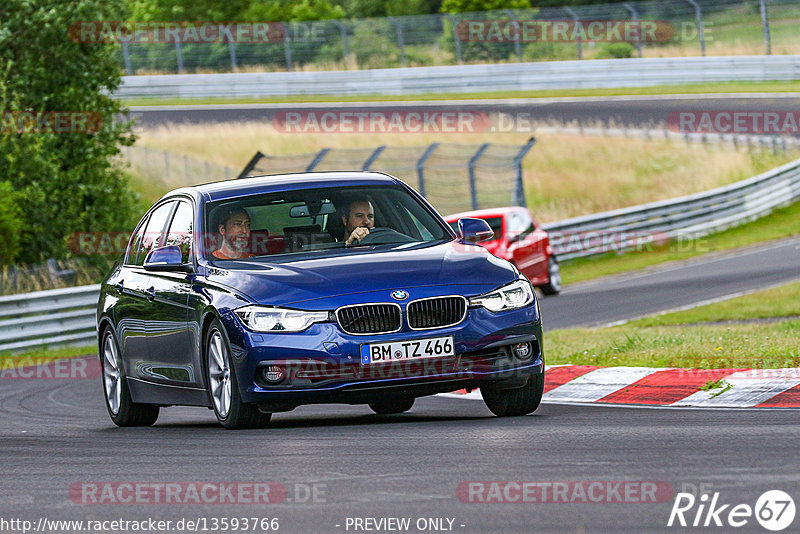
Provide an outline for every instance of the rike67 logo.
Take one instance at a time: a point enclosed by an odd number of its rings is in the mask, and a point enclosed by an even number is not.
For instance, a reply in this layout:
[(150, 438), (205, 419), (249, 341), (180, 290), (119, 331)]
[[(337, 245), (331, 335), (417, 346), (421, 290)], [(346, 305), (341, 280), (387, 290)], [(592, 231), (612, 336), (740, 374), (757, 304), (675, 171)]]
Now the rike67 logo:
[(751, 524), (753, 518), (765, 529), (776, 532), (784, 530), (793, 523), (796, 511), (794, 502), (791, 496), (781, 490), (771, 490), (762, 494), (756, 501), (754, 506), (745, 503), (737, 504), (721, 503), (719, 492), (714, 492), (710, 497), (708, 493), (703, 494), (698, 498), (691, 493), (677, 493), (668, 521), (667, 526), (698, 527), (721, 527), (726, 526), (736, 528)]

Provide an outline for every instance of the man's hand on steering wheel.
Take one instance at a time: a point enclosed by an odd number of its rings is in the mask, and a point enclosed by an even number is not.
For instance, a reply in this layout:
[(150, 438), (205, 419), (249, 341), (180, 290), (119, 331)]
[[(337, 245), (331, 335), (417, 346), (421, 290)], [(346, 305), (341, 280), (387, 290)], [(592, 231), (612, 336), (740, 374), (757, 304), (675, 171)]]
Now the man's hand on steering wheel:
[(368, 235), (369, 235), (370, 231), (368, 227), (356, 227), (350, 235), (345, 242), (346, 245), (353, 245), (355, 241), (359, 241)]

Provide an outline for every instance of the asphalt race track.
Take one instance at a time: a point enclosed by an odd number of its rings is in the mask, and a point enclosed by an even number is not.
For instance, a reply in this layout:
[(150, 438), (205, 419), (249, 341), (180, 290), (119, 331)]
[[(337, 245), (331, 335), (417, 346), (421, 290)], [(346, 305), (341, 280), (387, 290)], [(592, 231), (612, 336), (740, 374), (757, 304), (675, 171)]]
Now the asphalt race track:
[[(796, 410), (705, 410), (545, 404), (531, 417), (495, 419), (480, 401), (449, 397), (420, 398), (408, 414), (377, 417), (365, 406), (313, 406), (274, 416), (271, 427), (260, 431), (226, 431), (217, 425), (210, 411), (200, 408), (165, 408), (155, 428), (119, 429), (113, 426), (104, 409), (100, 379), (0, 379), (0, 459), (0, 519), (47, 520), (192, 520), (239, 517), (278, 518), (281, 532), (315, 533), (395, 531), (355, 529), (357, 518), (410, 518), (410, 532), (454, 531), (468, 533), (503, 532), (672, 532), (696, 529), (667, 526), (677, 491), (719, 493), (718, 504), (754, 506), (764, 491), (779, 489), (800, 498), (800, 472), (797, 468), (798, 419)], [(798, 278), (798, 239), (791, 239), (747, 250), (747, 254), (729, 254), (567, 288), (561, 296), (541, 300), (546, 328), (614, 321)], [(286, 490), (285, 500), (268, 504), (195, 504), (185, 492), (178, 496), (179, 503), (154, 500), (152, 492), (123, 505), (114, 491), (100, 503), (92, 503), (85, 488), (119, 488), (125, 482), (149, 486), (170, 483), (276, 483)], [(468, 482), (491, 486), (490, 481), (525, 481), (572, 488), (565, 494), (533, 493), (538, 502), (475, 502), (478, 498), (504, 500), (502, 493), (467, 493)], [(596, 503), (574, 488), (619, 486), (621, 480), (633, 493), (606, 491)], [(753, 516), (738, 532), (765, 532)], [(444, 518), (438, 529), (421, 523), (430, 518)], [(685, 514), (690, 525), (698, 509), (697, 505)], [(521, 500), (521, 493), (510, 491), (507, 498)], [(636, 492), (647, 484), (657, 492)]]
[[(661, 265), (642, 271), (567, 286), (559, 296), (540, 300), (545, 329), (556, 329), (574, 326), (595, 326), (628, 320), (650, 314), (666, 311), (733, 296), (787, 282), (800, 278), (800, 238), (789, 238), (742, 249), (712, 254), (692, 260)], [(707, 246), (702, 238), (696, 242), (698, 247)]]
[(399, 102), (341, 102), (298, 104), (219, 104), (215, 105), (131, 106), (131, 116), (137, 120), (139, 126), (146, 128), (167, 123), (212, 123), (244, 121), (271, 121), (277, 112), (296, 110), (375, 110), (398, 109), (415, 110), (432, 109), (444, 111), (499, 112), (525, 117), (532, 121), (547, 121), (574, 122), (592, 125), (599, 123), (622, 125), (630, 127), (644, 127), (668, 122), (670, 114), (677, 112), (710, 111), (746, 112), (793, 111), (800, 108), (800, 97), (796, 93), (763, 95), (753, 94), (723, 95), (639, 96), (518, 99)]
[[(2, 385), (0, 446), (3, 462), (0, 502), (4, 518), (47, 519), (123, 519), (128, 520), (233, 517), (278, 517), (281, 532), (303, 533), (344, 532), (347, 518), (368, 517), (452, 518), (455, 532), (675, 532), (666, 528), (675, 492), (697, 488), (720, 493), (720, 503), (751, 504), (766, 490), (779, 489), (797, 497), (800, 483), (796, 460), (799, 431), (796, 411), (652, 409), (543, 405), (532, 417), (495, 419), (480, 401), (439, 397), (420, 399), (410, 413), (394, 416), (373, 416), (367, 407), (307, 407), (276, 416), (270, 429), (230, 432), (217, 426), (208, 410), (193, 408), (166, 409), (156, 428), (118, 429), (112, 426), (103, 406), (100, 380), (47, 381), (33, 380)], [(234, 481), (278, 482), (287, 489), (287, 500), (278, 504), (151, 504), (143, 497), (140, 504), (85, 504), (82, 495), (69, 490), (84, 483), (135, 482), (230, 482)], [(471, 481), (624, 481), (655, 484), (667, 490), (654, 493), (656, 502), (576, 502), (474, 503), (457, 491), (461, 483)], [(764, 531), (753, 521), (738, 531)], [(316, 502), (306, 498), (310, 487), (317, 488)]]

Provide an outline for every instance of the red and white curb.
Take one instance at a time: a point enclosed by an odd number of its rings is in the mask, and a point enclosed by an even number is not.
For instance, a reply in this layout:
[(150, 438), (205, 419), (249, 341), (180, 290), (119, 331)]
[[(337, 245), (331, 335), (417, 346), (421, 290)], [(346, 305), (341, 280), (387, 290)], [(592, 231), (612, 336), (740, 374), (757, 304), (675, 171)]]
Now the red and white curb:
[[(604, 367), (571, 365), (547, 366), (543, 402), (564, 402), (705, 407), (744, 408), (780, 407), (793, 408), (800, 407), (800, 368), (768, 369), (693, 369), (626, 367)], [(468, 393), (462, 390), (449, 395), (481, 400), (479, 389)], [(710, 382), (716, 382), (719, 387), (706, 390), (699, 389)]]

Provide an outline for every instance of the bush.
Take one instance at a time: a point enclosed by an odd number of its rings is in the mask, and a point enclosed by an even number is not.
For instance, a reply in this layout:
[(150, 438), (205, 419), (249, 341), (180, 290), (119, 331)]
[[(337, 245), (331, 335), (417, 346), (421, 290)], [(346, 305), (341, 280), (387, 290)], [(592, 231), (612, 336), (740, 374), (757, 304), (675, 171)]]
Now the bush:
[(595, 57), (599, 59), (620, 58), (632, 58), (636, 49), (633, 45), (627, 42), (616, 42), (603, 45)]

